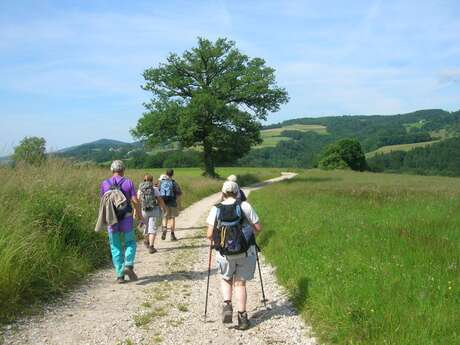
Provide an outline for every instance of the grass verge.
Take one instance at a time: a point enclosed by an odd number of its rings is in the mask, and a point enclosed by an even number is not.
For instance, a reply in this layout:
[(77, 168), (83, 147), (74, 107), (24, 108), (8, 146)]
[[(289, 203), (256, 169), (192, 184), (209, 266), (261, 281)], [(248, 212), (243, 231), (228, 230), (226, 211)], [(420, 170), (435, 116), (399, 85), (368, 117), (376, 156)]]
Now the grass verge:
[(427, 344), (460, 344), (460, 312), (460, 212), (460, 179), (343, 172), (306, 171), (295, 179), (251, 193), (250, 198), (261, 218), (264, 230), (259, 240), (266, 258), (277, 267), (277, 274), (281, 283), (287, 287), (297, 308), (311, 324), (322, 342), (332, 344), (396, 344), (400, 345)]

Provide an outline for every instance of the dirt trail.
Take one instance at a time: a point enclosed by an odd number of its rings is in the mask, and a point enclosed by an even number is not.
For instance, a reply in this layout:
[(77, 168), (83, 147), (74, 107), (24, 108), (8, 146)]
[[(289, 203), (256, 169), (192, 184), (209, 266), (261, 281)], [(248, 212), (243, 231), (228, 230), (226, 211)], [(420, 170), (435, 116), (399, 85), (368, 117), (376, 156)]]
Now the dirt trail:
[[(262, 304), (259, 276), (248, 284), (248, 313), (253, 326), (248, 331), (242, 332), (221, 323), (221, 301), (218, 276), (214, 268), (211, 275), (207, 322), (203, 322), (203, 317), (207, 274), (208, 244), (204, 236), (205, 219), (211, 207), (217, 200), (220, 194), (215, 194), (197, 202), (183, 211), (177, 221), (178, 242), (165, 241), (158, 240), (157, 245), (159, 251), (152, 255), (139, 242), (135, 268), (139, 278), (137, 282), (120, 285), (115, 284), (113, 269), (104, 269), (91, 276), (85, 285), (73, 291), (59, 302), (46, 307), (42, 315), (25, 319), (2, 331), (4, 344), (62, 345), (67, 344), (203, 344), (316, 344), (315, 339), (309, 336), (310, 329), (304, 325), (276, 281), (273, 270), (261, 257), (262, 275), (268, 303), (266, 309)], [(270, 180), (253, 187), (244, 189), (246, 193), (270, 183), (293, 177), (295, 174), (283, 173), (281, 177)]]

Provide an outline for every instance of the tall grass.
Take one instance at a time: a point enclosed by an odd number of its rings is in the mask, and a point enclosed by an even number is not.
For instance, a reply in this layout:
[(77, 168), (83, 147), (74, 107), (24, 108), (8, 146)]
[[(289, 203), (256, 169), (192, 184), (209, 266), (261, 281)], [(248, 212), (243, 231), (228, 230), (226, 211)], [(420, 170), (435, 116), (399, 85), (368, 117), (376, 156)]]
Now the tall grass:
[[(30, 307), (61, 293), (74, 284), (80, 282), (90, 272), (109, 263), (108, 246), (105, 233), (100, 234), (93, 232), (99, 205), (99, 183), (111, 174), (105, 169), (77, 166), (58, 160), (53, 160), (40, 167), (22, 166), (14, 168), (0, 168), (0, 263), (0, 322), (10, 321), (23, 311), (31, 311)], [(219, 191), (222, 181), (202, 177), (200, 169), (176, 169), (176, 178), (184, 192), (182, 206), (186, 207), (195, 201), (207, 195)], [(236, 173), (247, 179), (258, 180), (257, 172), (260, 172), (260, 178), (272, 177), (278, 174), (279, 170), (273, 170), (269, 173), (260, 169), (223, 169), (222, 174)], [(146, 172), (159, 176), (164, 170), (151, 170), (129, 170), (125, 173), (138, 185)]]
[(306, 319), (310, 321), (322, 341), (331, 344), (380, 344), (416, 345), (433, 344), (460, 344), (460, 212), (460, 179), (342, 172), (307, 171), (292, 181), (271, 186), (251, 194), (250, 199), (255, 206), (265, 227), (259, 240), (267, 259), (276, 266), (279, 279), (288, 288), (296, 305)]

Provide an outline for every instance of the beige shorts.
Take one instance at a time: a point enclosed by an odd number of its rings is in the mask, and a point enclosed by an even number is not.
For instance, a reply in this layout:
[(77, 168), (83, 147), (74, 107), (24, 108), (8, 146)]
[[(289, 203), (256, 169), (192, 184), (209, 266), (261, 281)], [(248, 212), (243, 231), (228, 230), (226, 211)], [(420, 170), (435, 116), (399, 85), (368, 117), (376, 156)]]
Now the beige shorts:
[(174, 207), (166, 206), (165, 213), (164, 211), (163, 217), (167, 219), (169, 219), (174, 218), (179, 216), (179, 212), (177, 208), (178, 207)]
[(251, 247), (248, 251), (248, 255), (244, 254), (240, 254), (235, 256), (223, 256), (217, 253), (216, 258), (217, 266), (220, 274), (222, 278), (226, 280), (230, 280), (233, 278), (237, 281), (247, 281), (253, 279), (256, 267), (256, 260), (255, 251)]

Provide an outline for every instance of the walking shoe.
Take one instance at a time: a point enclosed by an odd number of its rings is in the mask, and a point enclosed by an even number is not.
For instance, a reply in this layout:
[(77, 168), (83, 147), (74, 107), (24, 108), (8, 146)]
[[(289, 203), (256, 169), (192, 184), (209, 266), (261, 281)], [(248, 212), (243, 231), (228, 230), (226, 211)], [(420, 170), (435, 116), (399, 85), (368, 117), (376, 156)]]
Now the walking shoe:
[(136, 281), (138, 278), (135, 272), (134, 271), (132, 266), (126, 266), (124, 270), (124, 272), (127, 276), (128, 275), (130, 281)]
[(170, 236), (171, 237), (171, 241), (177, 241), (177, 239), (174, 232), (172, 230)]
[(149, 253), (152, 254), (157, 252), (157, 249), (154, 248), (154, 246), (150, 246), (149, 249)]
[(232, 307), (231, 301), (224, 301), (224, 303), (222, 313), (222, 317), (223, 323), (232, 323), (233, 308)]
[(162, 240), (165, 240), (166, 239), (167, 229), (163, 229), (161, 237)]
[(124, 278), (125, 277), (117, 277), (116, 281), (118, 284), (122, 284), (126, 282)]
[(246, 311), (244, 312), (238, 312), (238, 324), (237, 329), (240, 330), (247, 330), (250, 326), (250, 322), (249, 322), (247, 313)]

